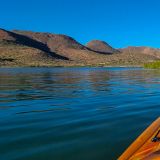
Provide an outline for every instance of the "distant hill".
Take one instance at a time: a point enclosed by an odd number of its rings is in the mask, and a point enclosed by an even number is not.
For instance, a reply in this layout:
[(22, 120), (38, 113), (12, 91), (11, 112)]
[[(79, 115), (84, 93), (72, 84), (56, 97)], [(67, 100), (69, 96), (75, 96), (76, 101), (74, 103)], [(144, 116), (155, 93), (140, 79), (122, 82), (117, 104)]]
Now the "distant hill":
[(107, 43), (103, 41), (97, 40), (93, 40), (89, 42), (85, 45), (88, 47), (88, 48), (94, 51), (104, 54), (109, 54), (117, 53), (121, 52), (117, 50), (112, 47)]
[(138, 47), (130, 46), (126, 48), (119, 49), (121, 52), (133, 54), (141, 54), (154, 56), (158, 58), (160, 58), (160, 49), (156, 48), (146, 47)]
[(81, 44), (71, 37), (66, 35), (47, 33), (36, 32), (15, 30), (11, 31), (3, 30), (5, 29), (0, 29), (0, 66), (71, 66), (102, 65), (137, 65), (152, 61), (160, 59), (160, 53), (159, 49), (157, 49), (146, 47), (132, 47), (120, 49), (115, 49), (105, 42), (103, 41), (94, 40), (90, 42), (85, 46)]

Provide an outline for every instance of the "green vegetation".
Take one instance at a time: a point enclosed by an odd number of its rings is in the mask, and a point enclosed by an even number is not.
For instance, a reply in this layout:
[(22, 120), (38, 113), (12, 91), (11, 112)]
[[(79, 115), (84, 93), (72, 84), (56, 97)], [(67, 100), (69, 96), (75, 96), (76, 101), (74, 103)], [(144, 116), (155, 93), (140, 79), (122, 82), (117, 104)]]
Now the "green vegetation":
[(144, 64), (145, 69), (146, 68), (155, 69), (160, 69), (160, 60), (158, 61), (152, 62)]

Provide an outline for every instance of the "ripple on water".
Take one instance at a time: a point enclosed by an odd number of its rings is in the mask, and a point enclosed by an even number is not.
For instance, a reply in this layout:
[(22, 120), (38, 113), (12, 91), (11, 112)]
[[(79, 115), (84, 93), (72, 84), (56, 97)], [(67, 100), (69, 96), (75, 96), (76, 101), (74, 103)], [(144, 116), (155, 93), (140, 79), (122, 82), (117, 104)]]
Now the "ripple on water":
[(155, 70), (146, 70), (139, 68), (14, 68), (5, 68), (0, 70), (0, 123), (0, 155), (2, 160), (32, 160), (37, 159), (42, 160), (46, 159), (67, 160), (104, 160), (108, 159), (112, 160), (116, 159), (131, 142), (157, 117), (159, 116), (160, 96), (159, 83), (160, 85), (160, 72)]

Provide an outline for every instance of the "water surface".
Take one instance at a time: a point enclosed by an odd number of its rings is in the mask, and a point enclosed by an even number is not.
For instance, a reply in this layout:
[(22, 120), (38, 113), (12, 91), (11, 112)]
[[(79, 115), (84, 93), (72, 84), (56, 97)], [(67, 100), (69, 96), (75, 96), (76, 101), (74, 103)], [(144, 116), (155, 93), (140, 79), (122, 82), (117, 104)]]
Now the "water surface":
[(139, 68), (1, 68), (0, 71), (0, 160), (7, 160), (58, 160), (115, 160), (134, 139), (155, 119), (160, 115), (160, 71), (156, 70), (146, 70)]

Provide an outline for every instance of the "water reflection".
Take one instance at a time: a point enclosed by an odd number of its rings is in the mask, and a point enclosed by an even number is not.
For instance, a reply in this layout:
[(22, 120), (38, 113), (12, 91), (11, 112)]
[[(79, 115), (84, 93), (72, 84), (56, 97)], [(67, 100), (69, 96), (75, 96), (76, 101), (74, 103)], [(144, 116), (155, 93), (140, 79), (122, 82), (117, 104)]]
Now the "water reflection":
[(82, 92), (85, 90), (101, 91), (99, 90), (107, 91), (109, 90), (107, 81), (109, 81), (110, 75), (111, 74), (107, 71), (87, 70), (84, 72), (77, 70), (65, 70), (62, 72), (58, 72), (54, 70), (47, 70), (46, 72), (30, 74), (25, 72), (25, 71), (20, 74), (17, 73), (15, 74), (12, 73), (12, 70), (7, 70), (6, 72), (2, 72), (1, 75), (0, 79), (1, 93), (1, 99), (3, 96), (3, 101), (6, 97), (7, 100), (11, 95), (17, 100), (36, 99), (40, 99), (44, 97), (53, 97), (58, 95), (60, 96), (61, 95), (65, 96), (69, 98), (78, 95), (76, 94)]

